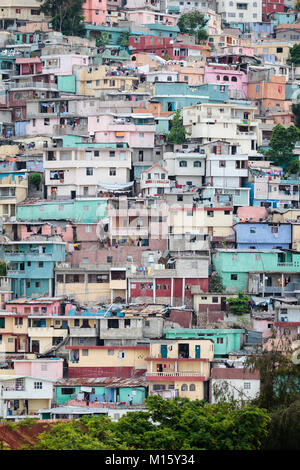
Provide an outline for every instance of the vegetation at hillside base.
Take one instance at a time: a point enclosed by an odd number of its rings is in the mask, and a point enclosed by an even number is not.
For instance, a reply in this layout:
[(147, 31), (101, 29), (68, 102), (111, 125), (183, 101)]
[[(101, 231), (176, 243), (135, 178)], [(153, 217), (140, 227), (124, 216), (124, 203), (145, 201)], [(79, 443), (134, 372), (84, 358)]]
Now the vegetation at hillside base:
[(46, 15), (51, 17), (51, 22), (53, 30), (58, 31), (67, 36), (85, 36), (84, 19), (83, 9), (82, 7), (86, 0), (38, 0), (42, 3), (41, 10)]
[(49, 431), (40, 434), (34, 450), (101, 450), (105, 449), (132, 450), (257, 450), (261, 448), (261, 443), (266, 437), (270, 419), (265, 410), (252, 405), (247, 405), (240, 407), (234, 403), (209, 404), (201, 400), (192, 401), (186, 398), (176, 398), (170, 401), (164, 399), (159, 396), (151, 396), (146, 399), (147, 411), (131, 412), (125, 415), (117, 422), (112, 422), (106, 417), (97, 417), (85, 416), (77, 420), (55, 424)]
[[(260, 375), (260, 396), (253, 402), (260, 407), (266, 409), (270, 412), (290, 406), (294, 402), (300, 399), (300, 367), (292, 361), (293, 348), (291, 340), (283, 334), (281, 338), (271, 338), (268, 343), (268, 347), (263, 348), (263, 350), (256, 354), (254, 354), (247, 359), (247, 365), (250, 369), (259, 371)], [(300, 440), (299, 442), (299, 450), (300, 448)]]

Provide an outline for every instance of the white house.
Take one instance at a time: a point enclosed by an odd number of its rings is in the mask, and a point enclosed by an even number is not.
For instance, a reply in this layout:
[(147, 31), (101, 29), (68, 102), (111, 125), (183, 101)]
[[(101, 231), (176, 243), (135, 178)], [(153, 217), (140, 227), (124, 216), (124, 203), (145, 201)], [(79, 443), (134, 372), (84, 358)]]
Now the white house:
[(53, 383), (56, 381), (43, 378), (32, 377), (21, 375), (0, 375), (0, 418), (5, 418), (28, 415), (35, 415), (41, 407), (50, 407), (53, 394)]
[(221, 16), (223, 21), (231, 24), (250, 23), (258, 23), (262, 21), (262, 0), (249, 1), (247, 0), (217, 0), (217, 11)]
[(46, 151), (44, 157), (45, 183), (47, 187), (47, 198), (65, 197), (74, 198), (78, 196), (97, 196), (97, 188), (100, 182), (103, 182), (111, 185), (128, 183), (130, 181), (131, 155), (132, 150), (128, 148), (126, 144), (110, 144), (80, 148), (65, 147)]
[(174, 176), (178, 185), (195, 186), (202, 186), (205, 173), (205, 152), (201, 153), (201, 148), (200, 152), (165, 152), (163, 156), (163, 163), (168, 171), (169, 176)]
[(251, 371), (248, 369), (240, 368), (214, 367), (211, 372), (210, 387), (210, 403), (216, 403), (224, 397), (228, 402), (232, 399), (239, 401), (246, 401), (254, 399), (258, 396), (260, 389), (260, 377), (258, 371)]
[(170, 181), (168, 178), (168, 171), (159, 164), (156, 163), (141, 173), (141, 189), (143, 196), (148, 195), (158, 195), (163, 194), (170, 189)]

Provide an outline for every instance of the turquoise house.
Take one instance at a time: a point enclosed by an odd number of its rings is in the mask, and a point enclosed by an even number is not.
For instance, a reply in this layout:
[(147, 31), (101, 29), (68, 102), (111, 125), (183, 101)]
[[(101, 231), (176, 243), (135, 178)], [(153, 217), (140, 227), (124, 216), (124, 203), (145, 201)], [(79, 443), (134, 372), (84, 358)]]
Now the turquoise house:
[(143, 404), (147, 395), (148, 387), (144, 379), (126, 379), (111, 377), (112, 378), (101, 377), (99, 378), (77, 378), (65, 379), (54, 385), (54, 400), (56, 405), (62, 405), (66, 403), (70, 400), (82, 400), (88, 398), (91, 403), (98, 402), (108, 402), (118, 403), (122, 402), (129, 403), (129, 396), (132, 396), (132, 404)]
[(50, 296), (54, 296), (54, 270), (56, 263), (65, 261), (65, 242), (48, 241), (31, 241), (13, 242), (1, 247), (1, 257), (9, 266), (7, 272), (7, 276), (11, 281), (12, 298), (15, 298), (46, 295)]
[(245, 333), (245, 329), (197, 329), (199, 328), (191, 329), (187, 328), (177, 329), (164, 329), (164, 332), (166, 339), (211, 339), (214, 343), (214, 357), (218, 358), (226, 356), (231, 352), (235, 350), (240, 350), (243, 344), (243, 336)]
[(177, 109), (181, 109), (186, 106), (192, 106), (198, 103), (229, 103), (228, 86), (227, 84), (203, 84), (196, 86), (189, 85), (185, 82), (158, 82), (154, 84), (154, 94), (153, 99), (161, 103), (162, 105), (162, 111), (176, 111)]
[(89, 24), (85, 23), (84, 27), (86, 31), (86, 37), (91, 38), (95, 38), (100, 37), (102, 33), (108, 33), (107, 38), (108, 36), (108, 44), (115, 45), (117, 45), (122, 34), (122, 33), (126, 32), (130, 33), (130, 29), (128, 25), (128, 27), (113, 27), (101, 25), (97, 25)]
[(28, 205), (25, 204), (17, 206), (17, 221), (36, 221), (59, 220), (71, 220), (80, 223), (94, 223), (106, 217), (107, 199), (93, 198), (88, 198), (88, 200), (83, 199), (77, 200), (44, 201), (38, 202), (34, 204)]

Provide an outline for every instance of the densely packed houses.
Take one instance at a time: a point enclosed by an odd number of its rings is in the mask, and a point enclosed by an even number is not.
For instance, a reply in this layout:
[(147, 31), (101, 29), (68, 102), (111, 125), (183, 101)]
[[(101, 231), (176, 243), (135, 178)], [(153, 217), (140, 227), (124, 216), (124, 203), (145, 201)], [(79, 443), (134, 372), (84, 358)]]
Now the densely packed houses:
[[(275, 125), (287, 129), (298, 124), (294, 106), (300, 93), (300, 68), (290, 60), (292, 47), (300, 43), (300, 24), (293, 0), (233, 1), (126, 0), (88, 0), (83, 4), (84, 34), (74, 37), (54, 30), (51, 18), (42, 12), (39, 0), (2, 0), (0, 15), (0, 257), (0, 418), (17, 420), (33, 415), (43, 419), (80, 416), (88, 409), (93, 414), (103, 413), (116, 420), (128, 411), (143, 409), (147, 395), (217, 401), (216, 387), (225, 382), (233, 390), (236, 398), (251, 399), (259, 392), (260, 382), (258, 371), (243, 370), (246, 357), (269, 346), (270, 339), (284, 335), (295, 341), (300, 331), (300, 197), (299, 171), (288, 168), (284, 156), (280, 162), (267, 156)], [(198, 10), (206, 20), (203, 39), (182, 30), (180, 17)], [(299, 158), (300, 138), (294, 141), (293, 154), (296, 162)]]

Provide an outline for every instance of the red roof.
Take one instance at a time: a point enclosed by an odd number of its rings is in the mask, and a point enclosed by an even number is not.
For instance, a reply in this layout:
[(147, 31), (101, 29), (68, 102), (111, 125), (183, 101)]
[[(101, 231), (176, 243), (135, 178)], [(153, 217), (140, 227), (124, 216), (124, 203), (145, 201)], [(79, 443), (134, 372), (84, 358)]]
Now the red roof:
[(20, 64), (35, 63), (42, 63), (41, 59), (38, 57), (34, 57), (30, 58), (16, 58), (16, 64)]
[(253, 372), (248, 369), (238, 368), (213, 368), (211, 372), (211, 378), (216, 379), (240, 379), (245, 380), (243, 379), (252, 380), (259, 380), (260, 376), (259, 375), (259, 371), (257, 370), (253, 371)]

